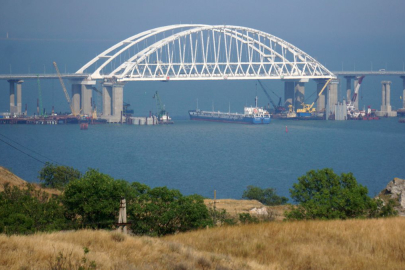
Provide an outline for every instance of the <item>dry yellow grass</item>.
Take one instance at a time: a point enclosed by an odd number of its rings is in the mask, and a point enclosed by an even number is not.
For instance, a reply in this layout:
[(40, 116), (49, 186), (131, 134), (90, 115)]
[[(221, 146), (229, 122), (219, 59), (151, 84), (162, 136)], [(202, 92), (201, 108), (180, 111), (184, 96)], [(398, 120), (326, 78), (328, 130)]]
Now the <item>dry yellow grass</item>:
[(80, 265), (84, 255), (82, 247), (87, 247), (91, 251), (86, 255), (87, 261), (94, 261), (98, 269), (169, 269), (173, 270), (194, 269), (256, 269), (255, 263), (251, 266), (243, 260), (223, 255), (198, 251), (190, 247), (157, 238), (143, 237), (120, 236), (113, 232), (83, 230), (75, 232), (63, 232), (48, 234), (39, 234), (28, 236), (10, 236), (0, 235), (0, 269), (50, 269), (50, 262), (55, 262), (59, 252), (67, 255), (71, 254), (70, 260), (74, 266)]
[(66, 255), (71, 254), (71, 261), (77, 266), (83, 256), (83, 246), (91, 249), (87, 257), (89, 261), (94, 260), (98, 269), (167, 269), (171, 270), (194, 269), (358, 269), (405, 269), (405, 218), (366, 220), (328, 221), (276, 222), (209, 229), (158, 238), (129, 236), (123, 237), (113, 232), (84, 230), (75, 232), (62, 232), (50, 234), (39, 234), (28, 236), (10, 236), (0, 235), (0, 269), (49, 269), (49, 262), (54, 261), (60, 251)]
[(180, 243), (198, 250), (222, 254), (236, 258), (252, 261), (268, 269), (405, 269), (405, 218), (398, 218), (367, 220), (327, 221), (275, 222), (242, 226), (217, 228), (207, 231), (199, 231), (166, 237), (165, 240)]
[[(4, 191), (4, 189), (3, 185), (7, 183), (11, 186), (17, 186), (21, 188), (25, 186), (28, 182), (25, 181), (11, 172), (7, 169), (1, 166), (0, 167), (0, 191)], [(38, 184), (33, 184), (36, 190), (41, 190), (51, 195), (59, 195), (62, 193), (58, 190), (54, 189), (45, 189), (41, 188)]]

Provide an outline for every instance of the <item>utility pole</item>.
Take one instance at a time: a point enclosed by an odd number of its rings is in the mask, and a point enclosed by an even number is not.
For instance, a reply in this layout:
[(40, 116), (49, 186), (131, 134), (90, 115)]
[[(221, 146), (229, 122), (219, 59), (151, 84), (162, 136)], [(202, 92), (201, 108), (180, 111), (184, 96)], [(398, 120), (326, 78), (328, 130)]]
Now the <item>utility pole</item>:
[(122, 232), (125, 234), (127, 234), (127, 223), (126, 206), (126, 201), (124, 197), (121, 197), (119, 214), (118, 225), (118, 231)]

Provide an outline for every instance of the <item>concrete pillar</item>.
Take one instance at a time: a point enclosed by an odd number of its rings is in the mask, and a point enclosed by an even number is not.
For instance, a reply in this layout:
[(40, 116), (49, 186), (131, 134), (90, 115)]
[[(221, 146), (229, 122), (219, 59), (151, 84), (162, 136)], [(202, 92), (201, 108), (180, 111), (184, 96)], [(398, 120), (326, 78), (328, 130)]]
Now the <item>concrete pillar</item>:
[(386, 94), (385, 98), (386, 106), (386, 110), (387, 112), (391, 112), (392, 111), (390, 103), (390, 89), (391, 81), (386, 81), (385, 88), (385, 94)]
[(112, 88), (111, 84), (103, 84), (102, 87), (102, 94), (103, 116), (110, 116), (112, 111), (111, 109), (112, 93)]
[(22, 83), (25, 81), (21, 80), (20, 80), (18, 81), (17, 82), (16, 88), (17, 92), (17, 107), (16, 111), (17, 115), (22, 115)]
[(378, 111), (376, 112), (377, 116), (381, 116), (396, 117), (397, 115), (397, 111), (392, 111), (392, 109), (390, 103), (390, 89), (391, 81), (383, 81), (381, 82), (382, 86), (382, 98), (381, 111)]
[(329, 103), (329, 109), (333, 112), (334, 109), (336, 104), (338, 103), (338, 90), (339, 80), (333, 80), (329, 83), (327, 91), (328, 89), (327, 98), (328, 96), (327, 103), (328, 105)]
[(320, 92), (324, 86), (326, 82), (326, 80), (324, 79), (319, 79), (315, 80), (317, 84), (317, 94), (318, 100), (317, 98), (316, 108), (317, 112), (323, 112), (325, 109), (325, 103), (326, 99), (327, 89), (324, 89), (324, 90), (320, 96), (319, 95)]
[(386, 94), (385, 87), (385, 83), (384, 81), (380, 83), (382, 83), (382, 96), (381, 111), (384, 112), (386, 111), (386, 99), (385, 101)]
[(351, 98), (351, 80), (356, 77), (354, 76), (345, 76), (347, 85), (346, 88), (347, 89), (346, 94), (346, 98), (347, 102), (351, 100), (352, 96)]
[[(305, 83), (303, 82), (299, 82), (295, 83), (295, 97), (294, 106), (295, 110), (296, 110), (303, 107), (302, 106), (301, 104), (304, 102), (305, 94)], [(287, 108), (288, 110), (288, 107)]]
[(12, 113), (12, 114), (16, 112), (15, 99), (15, 87), (14, 85), (16, 81), (14, 80), (8, 80), (10, 86), (9, 91), (10, 108), (10, 113)]
[(120, 118), (123, 110), (123, 90), (124, 84), (115, 83), (112, 87), (112, 114), (114, 117), (114, 119)]
[(74, 111), (73, 114), (77, 114), (76, 115), (81, 113), (81, 108), (80, 104), (81, 98), (81, 85), (76, 83), (72, 83), (72, 98), (71, 103), (72, 101), (72, 107)]
[(294, 94), (295, 82), (293, 81), (285, 81), (284, 90), (284, 98), (285, 102), (284, 105), (287, 110), (289, 105), (293, 105), (294, 106), (293, 102), (294, 98)]
[(92, 90), (92, 85), (88, 85), (83, 83), (82, 85), (81, 83), (81, 104), (82, 114), (87, 115), (92, 115), (92, 103), (91, 105), (92, 98), (92, 94), (93, 88)]

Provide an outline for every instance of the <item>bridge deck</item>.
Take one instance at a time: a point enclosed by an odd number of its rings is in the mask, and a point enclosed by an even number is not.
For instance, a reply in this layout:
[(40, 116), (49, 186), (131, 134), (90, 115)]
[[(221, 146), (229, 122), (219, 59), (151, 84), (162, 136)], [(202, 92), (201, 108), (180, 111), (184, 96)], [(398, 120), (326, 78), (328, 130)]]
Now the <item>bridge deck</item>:
[[(56, 74), (0, 74), (0, 80), (19, 80), (38, 79), (58, 79), (58, 75)], [(91, 74), (78, 74), (73, 73), (69, 74), (61, 74), (62, 78), (71, 79), (82, 79), (86, 78)]]

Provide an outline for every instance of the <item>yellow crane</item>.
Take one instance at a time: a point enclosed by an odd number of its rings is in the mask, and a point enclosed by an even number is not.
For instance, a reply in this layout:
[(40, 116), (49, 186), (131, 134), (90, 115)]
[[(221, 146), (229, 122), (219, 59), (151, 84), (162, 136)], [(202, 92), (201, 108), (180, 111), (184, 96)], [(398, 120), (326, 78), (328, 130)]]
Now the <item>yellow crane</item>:
[(77, 116), (76, 112), (74, 110), (68, 93), (65, 86), (62, 78), (57, 65), (56, 62), (53, 62), (53, 64), (57, 73), (59, 79), (63, 90), (65, 94), (65, 96), (70, 107), (72, 115)]
[(312, 107), (323, 92), (326, 87), (332, 79), (333, 78), (329, 78), (319, 93), (317, 97), (313, 103), (311, 104), (306, 104), (304, 103), (300, 104), (304, 107), (301, 109), (297, 109), (297, 113), (312, 113), (316, 112), (316, 109)]

